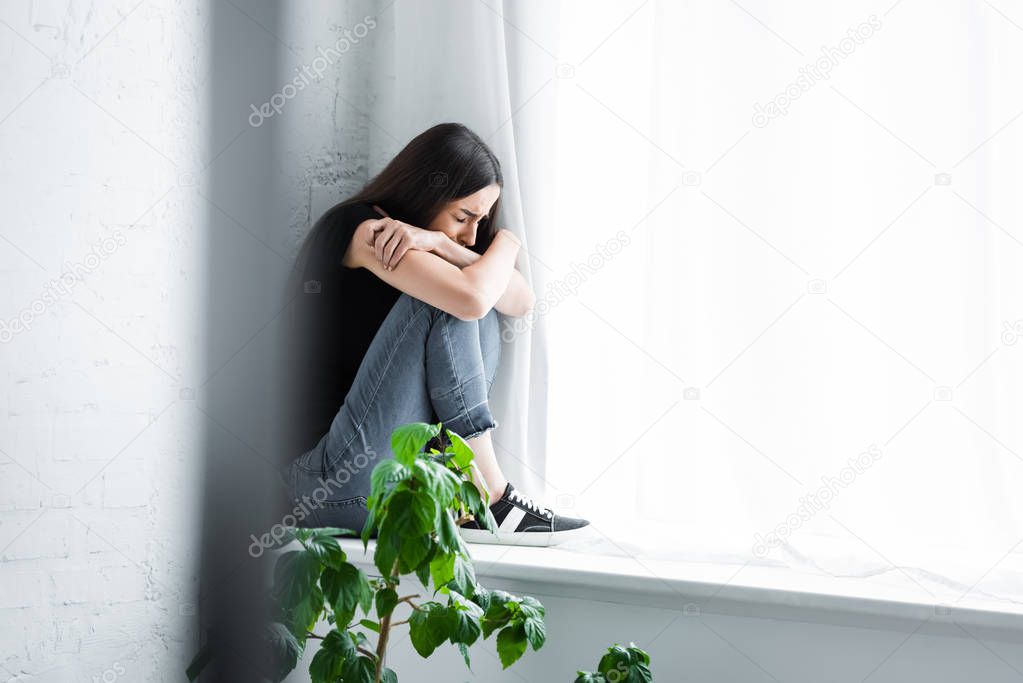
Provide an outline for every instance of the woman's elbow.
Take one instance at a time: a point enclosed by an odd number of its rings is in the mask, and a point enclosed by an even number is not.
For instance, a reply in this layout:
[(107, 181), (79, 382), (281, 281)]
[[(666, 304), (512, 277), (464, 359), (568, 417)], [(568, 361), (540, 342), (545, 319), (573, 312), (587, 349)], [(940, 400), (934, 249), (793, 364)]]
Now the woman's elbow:
[(456, 318), (465, 321), (474, 321), (485, 317), (492, 307), (484, 300), (482, 296), (473, 293), (465, 296), (461, 297), (458, 303), (451, 312)]
[(535, 307), (536, 301), (535, 295), (531, 289), (527, 289), (519, 317), (523, 317), (531, 313)]
[(525, 292), (515, 297), (499, 308), (500, 312), (511, 317), (519, 318), (527, 316), (533, 311), (536, 301), (532, 291), (527, 289)]

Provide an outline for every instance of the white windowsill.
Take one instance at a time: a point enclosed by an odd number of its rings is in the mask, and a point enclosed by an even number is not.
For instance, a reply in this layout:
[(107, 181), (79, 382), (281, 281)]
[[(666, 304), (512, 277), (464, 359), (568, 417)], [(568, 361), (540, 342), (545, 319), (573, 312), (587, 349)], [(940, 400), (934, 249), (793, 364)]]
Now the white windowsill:
[[(1009, 601), (967, 597), (958, 602), (955, 594), (931, 596), (924, 588), (903, 577), (843, 578), (803, 574), (783, 568), (659, 561), (579, 553), (551, 548), (510, 547), (473, 544), (469, 546), (481, 583), (518, 592), (678, 610), (686, 614), (717, 614), (816, 622), (877, 628), (899, 628), (924, 623), (927, 630), (953, 630), (974, 627), (1004, 631), (1019, 637), (1023, 630), (1023, 605)], [(365, 568), (372, 567), (373, 541), (365, 555), (360, 541), (345, 538), (341, 543), (351, 562)]]

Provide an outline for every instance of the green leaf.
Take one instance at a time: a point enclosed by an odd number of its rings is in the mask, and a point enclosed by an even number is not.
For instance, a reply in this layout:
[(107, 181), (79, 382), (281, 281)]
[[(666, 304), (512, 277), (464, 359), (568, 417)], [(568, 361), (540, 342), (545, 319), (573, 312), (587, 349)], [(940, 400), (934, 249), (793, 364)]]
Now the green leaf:
[(424, 588), (428, 586), (430, 576), (429, 563), (422, 563), (415, 569), (415, 573), (420, 582), (424, 587)]
[(346, 556), (341, 548), (337, 539), (330, 535), (315, 535), (304, 544), (308, 552), (314, 556), (323, 565), (329, 567), (337, 568), (346, 560)]
[(346, 660), (353, 658), (356, 654), (355, 646), (348, 635), (334, 628), (321, 642), (319, 649), (314, 656), (309, 667), (312, 683), (336, 683), (337, 678), (342, 675), (343, 667)]
[(464, 600), (455, 600), (454, 604), (449, 609), (449, 640), (453, 643), (471, 645), (481, 636), (481, 626), (479, 621), (483, 614), (482, 610), (475, 604)]
[(190, 682), (194, 682), (204, 668), (213, 659), (213, 651), (211, 645), (207, 642), (193, 658), (186, 670), (186, 675)]
[(470, 659), (469, 654), (469, 649), (467, 645), (463, 643), (459, 642), (457, 645), (459, 652), (462, 654), (466, 667), (471, 671)]
[(348, 536), (355, 533), (352, 529), (333, 527), (316, 527), (318, 528), (309, 529), (309, 539), (323, 537), (331, 537)]
[(307, 633), (317, 622), (323, 610), (324, 602), (324, 597), (320, 588), (316, 586), (294, 606), (283, 610), (285, 618), (292, 632), (297, 638), (304, 639)]
[(546, 638), (546, 634), (545, 625), (542, 619), (536, 618), (527, 618), (523, 623), (523, 625), (527, 639), (534, 651), (540, 649), (544, 643)]
[[(401, 569), (402, 573), (423, 571), (428, 580), (429, 574), (429, 566), (426, 561), (434, 544), (429, 536), (409, 536), (402, 539), (399, 553), (401, 560)], [(427, 581), (423, 581), (425, 587)]]
[(521, 604), (520, 608), (522, 612), (528, 616), (537, 616), (541, 617), (545, 616), (545, 607), (537, 600), (531, 596), (523, 596), (521, 600)]
[(367, 517), (360, 535), (360, 537), (364, 546), (364, 551), (368, 550), (368, 543), (376, 527), (377, 514), (375, 508), (369, 507)]
[(471, 598), (473, 602), (479, 606), (485, 613), (491, 602), (491, 596), (490, 591), (485, 588), (481, 585), (477, 583), (474, 587)]
[(474, 453), (467, 443), (461, 436), (454, 432), (446, 429), (446, 433), (450, 440), (450, 445), (448, 449), (454, 456), (454, 461), (459, 470), (464, 470), (469, 467), (474, 457)]
[(398, 461), (393, 459), (385, 459), (376, 464), (371, 473), (371, 494), (367, 501), (367, 507), (371, 510), (376, 510), (386, 494), (390, 485), (408, 479), (410, 475), (410, 469)]
[(489, 637), (492, 632), (508, 624), (514, 614), (509, 607), (510, 604), (517, 606), (517, 602), (513, 596), (502, 590), (495, 590), (489, 593), (489, 602), (486, 608), (482, 624), (484, 638)]
[(385, 667), (381, 673), (381, 683), (398, 683), (397, 675), (394, 671)]
[(476, 580), (473, 566), (471, 562), (468, 558), (461, 554), (454, 555), (452, 584), (458, 592), (464, 595), (471, 595), (475, 588)]
[(276, 562), (274, 572), (274, 594), (285, 608), (293, 607), (306, 597), (313, 589), (318, 579), (323, 567), (314, 554), (304, 550), (289, 551), (281, 555)]
[(325, 596), (330, 603), (339, 622), (346, 625), (354, 615), (357, 607), (362, 607), (363, 611), (368, 613), (372, 598), (372, 591), (368, 579), (362, 570), (347, 562), (336, 569), (331, 568), (325, 569), (321, 581), (324, 588)]
[(373, 621), (369, 619), (361, 619), (359, 624), (368, 629), (376, 633), (380, 633), (380, 626), (378, 622)]
[(438, 434), (440, 430), (440, 425), (432, 425), (420, 422), (407, 424), (399, 427), (392, 432), (391, 441), (392, 451), (397, 461), (410, 467), (427, 442)]
[(606, 683), (605, 677), (601, 674), (588, 672), (578, 671), (574, 683)]
[(466, 553), (465, 548), (457, 527), (450, 511), (445, 510), (440, 516), (440, 523), (437, 527), (437, 540), (440, 547), (445, 553)]
[(437, 527), (437, 519), (440, 515), (440, 511), (436, 501), (427, 492), (402, 490), (393, 494), (388, 501), (386, 514), (387, 530), (403, 537), (427, 534)]
[(266, 625), (266, 638), (272, 652), (277, 672), (276, 680), (283, 680), (285, 676), (295, 670), (299, 663), (299, 659), (302, 655), (303, 645), (287, 627), (282, 624), (276, 622)]
[(292, 531), (295, 539), (301, 542), (307, 541), (312, 537), (314, 529), (308, 528), (293, 528)]
[(507, 668), (520, 658), (525, 651), (527, 644), (527, 638), (522, 624), (513, 624), (504, 628), (498, 633), (497, 642), (497, 649), (503, 668)]
[(486, 506), (479, 491), (472, 482), (464, 480), (460, 482), (458, 495), (467, 511), (471, 514), (478, 520), (482, 520), (485, 515), (485, 510)]
[(640, 662), (632, 665), (627, 678), (625, 679), (625, 683), (652, 683), (653, 678), (652, 673), (646, 664)]
[(424, 603), (414, 610), (409, 620), (410, 638), (415, 649), (424, 658), (429, 657), (437, 647), (448, 639), (448, 627), (449, 620), (448, 609), (439, 603), (433, 602)]
[(398, 596), (395, 590), (391, 588), (386, 588), (376, 593), (375, 597), (376, 609), (378, 617), (382, 618), (392, 613), (398, 602)]
[(360, 654), (345, 661), (342, 670), (342, 680), (346, 683), (374, 683), (376, 666), (376, 660)]
[(413, 479), (420, 483), (433, 498), (439, 502), (442, 507), (449, 507), (459, 490), (461, 480), (449, 469), (432, 461), (424, 459), (417, 459), (413, 466)]
[(430, 574), (436, 590), (450, 582), (455, 576), (455, 566), (456, 556), (452, 554), (437, 553), (429, 565)]
[(648, 666), (650, 662), (649, 654), (640, 648), (636, 647), (634, 643), (630, 643), (630, 647), (626, 649), (633, 655), (633, 661), (640, 662)]
[[(374, 561), (375, 565), (383, 577), (388, 577), (392, 576), (395, 561), (398, 555), (398, 549), (397, 544), (399, 541), (398, 537), (392, 533), (384, 533), (383, 528), (377, 542), (374, 554)], [(388, 521), (385, 517), (384, 525), (388, 525)]]
[(468, 670), (473, 671), (473, 667), (469, 662), (469, 646), (464, 643), (455, 643), (458, 647), (458, 651), (461, 652), (461, 657), (465, 662), (465, 669), (470, 669)]

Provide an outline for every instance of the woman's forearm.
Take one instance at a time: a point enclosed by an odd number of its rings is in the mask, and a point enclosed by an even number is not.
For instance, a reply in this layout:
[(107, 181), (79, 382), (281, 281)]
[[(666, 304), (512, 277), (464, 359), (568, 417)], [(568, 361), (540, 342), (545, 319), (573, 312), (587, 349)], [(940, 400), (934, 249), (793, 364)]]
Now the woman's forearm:
[(464, 268), (474, 263), (479, 259), (481, 255), (459, 244), (447, 237), (447, 235), (437, 232), (437, 244), (431, 251), (436, 254), (448, 262), (460, 268)]
[(518, 238), (508, 230), (500, 230), (486, 251), (473, 263), (461, 269), (462, 273), (470, 283), (476, 299), (475, 303), (484, 314), (496, 305), (507, 289), (512, 276), (516, 272), (514, 267), (520, 245)]
[[(527, 281), (517, 270), (513, 270), (507, 286), (493, 307), (503, 314), (515, 317), (520, 317), (527, 314), (531, 310), (535, 300), (533, 293)], [(465, 268), (475, 263), (480, 259), (481, 255), (449, 239), (446, 235), (440, 234), (437, 245), (432, 251), (443, 259), (460, 268)]]
[(535, 297), (529, 285), (523, 275), (516, 268), (513, 272), (506, 289), (494, 306), (497, 311), (508, 316), (517, 317), (525, 316), (534, 307)]

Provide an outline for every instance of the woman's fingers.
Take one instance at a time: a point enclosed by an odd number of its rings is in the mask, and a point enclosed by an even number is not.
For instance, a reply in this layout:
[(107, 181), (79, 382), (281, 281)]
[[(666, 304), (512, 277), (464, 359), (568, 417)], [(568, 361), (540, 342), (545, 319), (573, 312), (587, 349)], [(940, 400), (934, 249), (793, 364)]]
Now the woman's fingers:
[(380, 219), (370, 223), (371, 227), (371, 233), (368, 237), (367, 242), (370, 246), (373, 246), (379, 233), (386, 226), (386, 222), (390, 219)]
[(388, 269), (394, 269), (411, 247), (411, 237), (406, 234), (400, 241), (392, 253), (388, 261)]
[(377, 234), (374, 246), (375, 255), (378, 261), (383, 262), (384, 260), (384, 249), (389, 240), (392, 238), (396, 231), (396, 226), (390, 224)]
[(397, 231), (392, 239), (388, 243), (386, 247), (383, 251), (383, 259), (382, 261), (386, 268), (390, 269), (392, 262), (392, 258), (396, 250), (405, 239), (404, 231)]
[(390, 270), (396, 267), (408, 250), (414, 248), (414, 233), (416, 229), (389, 218), (385, 218), (372, 225), (372, 232), (371, 241), (376, 259), (383, 264), (386, 269)]

